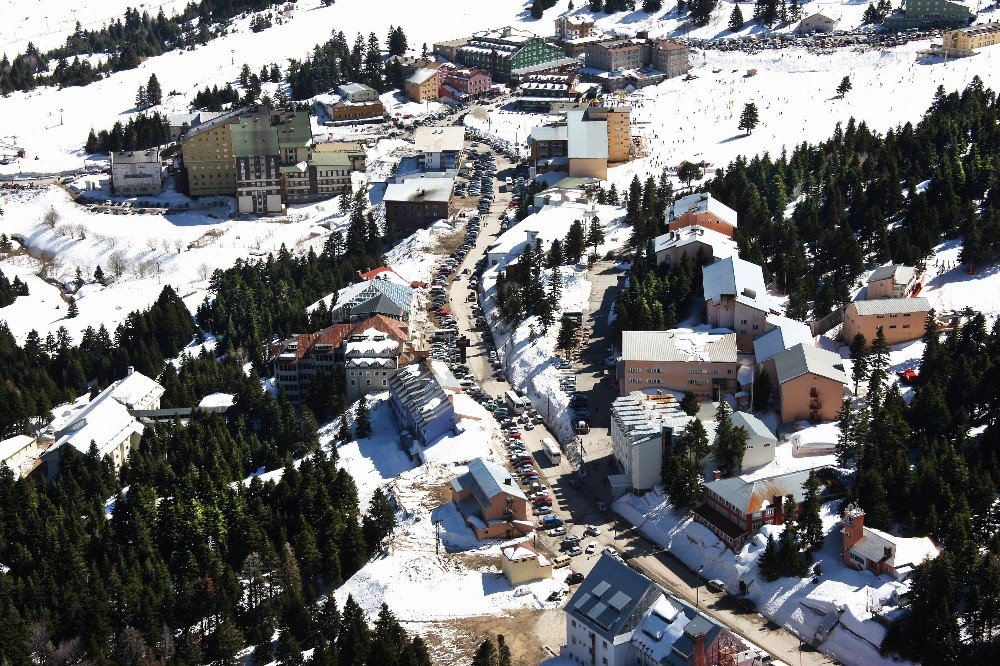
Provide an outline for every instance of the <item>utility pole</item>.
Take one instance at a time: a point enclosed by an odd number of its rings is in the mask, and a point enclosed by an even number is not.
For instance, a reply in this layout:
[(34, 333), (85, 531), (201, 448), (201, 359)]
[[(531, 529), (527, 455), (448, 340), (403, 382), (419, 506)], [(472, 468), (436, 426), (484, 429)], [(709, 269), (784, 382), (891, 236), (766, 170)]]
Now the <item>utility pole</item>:
[[(700, 607), (700, 586), (701, 576), (704, 566), (700, 566), (697, 572), (696, 585), (696, 608)], [(801, 653), (800, 656), (801, 659)]]

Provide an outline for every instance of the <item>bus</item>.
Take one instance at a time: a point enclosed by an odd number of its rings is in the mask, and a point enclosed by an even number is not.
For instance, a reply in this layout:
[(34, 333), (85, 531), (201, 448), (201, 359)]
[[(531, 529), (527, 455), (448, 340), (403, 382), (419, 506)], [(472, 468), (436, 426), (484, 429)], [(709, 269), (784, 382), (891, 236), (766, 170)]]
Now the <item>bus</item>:
[(516, 392), (512, 390), (505, 391), (505, 401), (513, 413), (518, 414), (523, 413), (528, 403), (528, 399), (518, 396)]
[(560, 447), (553, 441), (549, 438), (542, 438), (541, 443), (544, 451), (553, 465), (559, 465), (561, 460), (561, 455), (562, 455)]

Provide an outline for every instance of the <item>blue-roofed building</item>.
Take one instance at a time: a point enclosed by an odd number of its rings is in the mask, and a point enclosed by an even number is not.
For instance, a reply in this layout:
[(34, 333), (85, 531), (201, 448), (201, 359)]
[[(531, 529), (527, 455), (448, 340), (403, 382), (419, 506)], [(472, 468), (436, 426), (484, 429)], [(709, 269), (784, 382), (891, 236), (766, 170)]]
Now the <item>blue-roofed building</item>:
[(414, 438), (426, 446), (441, 438), (453, 429), (455, 424), (455, 412), (451, 399), (442, 386), (441, 378), (421, 363), (412, 363), (397, 371), (388, 381), (390, 410), (398, 426), (410, 432)]
[(340, 290), (332, 307), (332, 322), (348, 322), (380, 314), (409, 324), (414, 290), (411, 286), (387, 279), (374, 279), (352, 284)]
[(451, 480), (452, 500), (478, 539), (501, 538), (512, 538), (531, 533), (534, 527), (528, 517), (527, 498), (507, 469), (477, 457), (469, 463), (467, 472)]
[(603, 554), (565, 607), (567, 627), (567, 640), (561, 651), (562, 656), (587, 666), (685, 666), (697, 664), (721, 663), (720, 656), (729, 655), (735, 657), (740, 648), (732, 635), (723, 627), (688, 604), (670, 595), (640, 573), (630, 568), (618, 558)]

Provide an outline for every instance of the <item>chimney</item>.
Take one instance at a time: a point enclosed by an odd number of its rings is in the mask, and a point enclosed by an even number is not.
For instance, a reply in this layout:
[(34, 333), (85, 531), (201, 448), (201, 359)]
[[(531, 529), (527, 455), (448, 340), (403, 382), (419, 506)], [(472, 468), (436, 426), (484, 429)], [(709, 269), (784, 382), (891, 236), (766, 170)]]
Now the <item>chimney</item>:
[(713, 480), (719, 480), (722, 478), (722, 474), (721, 470), (715, 470), (712, 472), (712, 476)]
[(774, 507), (773, 524), (780, 525), (784, 522), (784, 515), (783, 511), (784, 505), (784, 499), (782, 495), (775, 495), (772, 499), (773, 509)]
[(892, 556), (892, 548), (887, 546), (885, 547), (884, 548), (884, 552), (883, 561), (889, 560)]
[(843, 520), (843, 546), (845, 551), (850, 549), (863, 537), (864, 531), (864, 511), (855, 504), (851, 504), (846, 508)]
[(130, 376), (134, 373), (135, 369), (134, 366), (128, 366), (126, 374), (126, 376)]
[(704, 635), (701, 634), (691, 637), (694, 645), (694, 652), (692, 658), (692, 666), (707, 666)]

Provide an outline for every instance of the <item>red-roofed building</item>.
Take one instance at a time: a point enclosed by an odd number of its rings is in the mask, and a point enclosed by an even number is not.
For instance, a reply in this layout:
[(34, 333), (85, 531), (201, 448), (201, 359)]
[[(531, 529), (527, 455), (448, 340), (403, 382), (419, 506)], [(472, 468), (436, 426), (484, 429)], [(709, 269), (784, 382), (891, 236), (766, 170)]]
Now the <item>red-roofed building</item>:
[(313, 334), (298, 334), (273, 346), (271, 352), (274, 365), (274, 376), (277, 387), (283, 390), (293, 402), (300, 403), (307, 397), (310, 385), (317, 375), (334, 371), (343, 372), (345, 395), (350, 402), (362, 396), (386, 390), (389, 377), (400, 367), (413, 360), (414, 355), (407, 343), (409, 339), (409, 328), (407, 323), (381, 315), (375, 315), (361, 321), (335, 324)]

